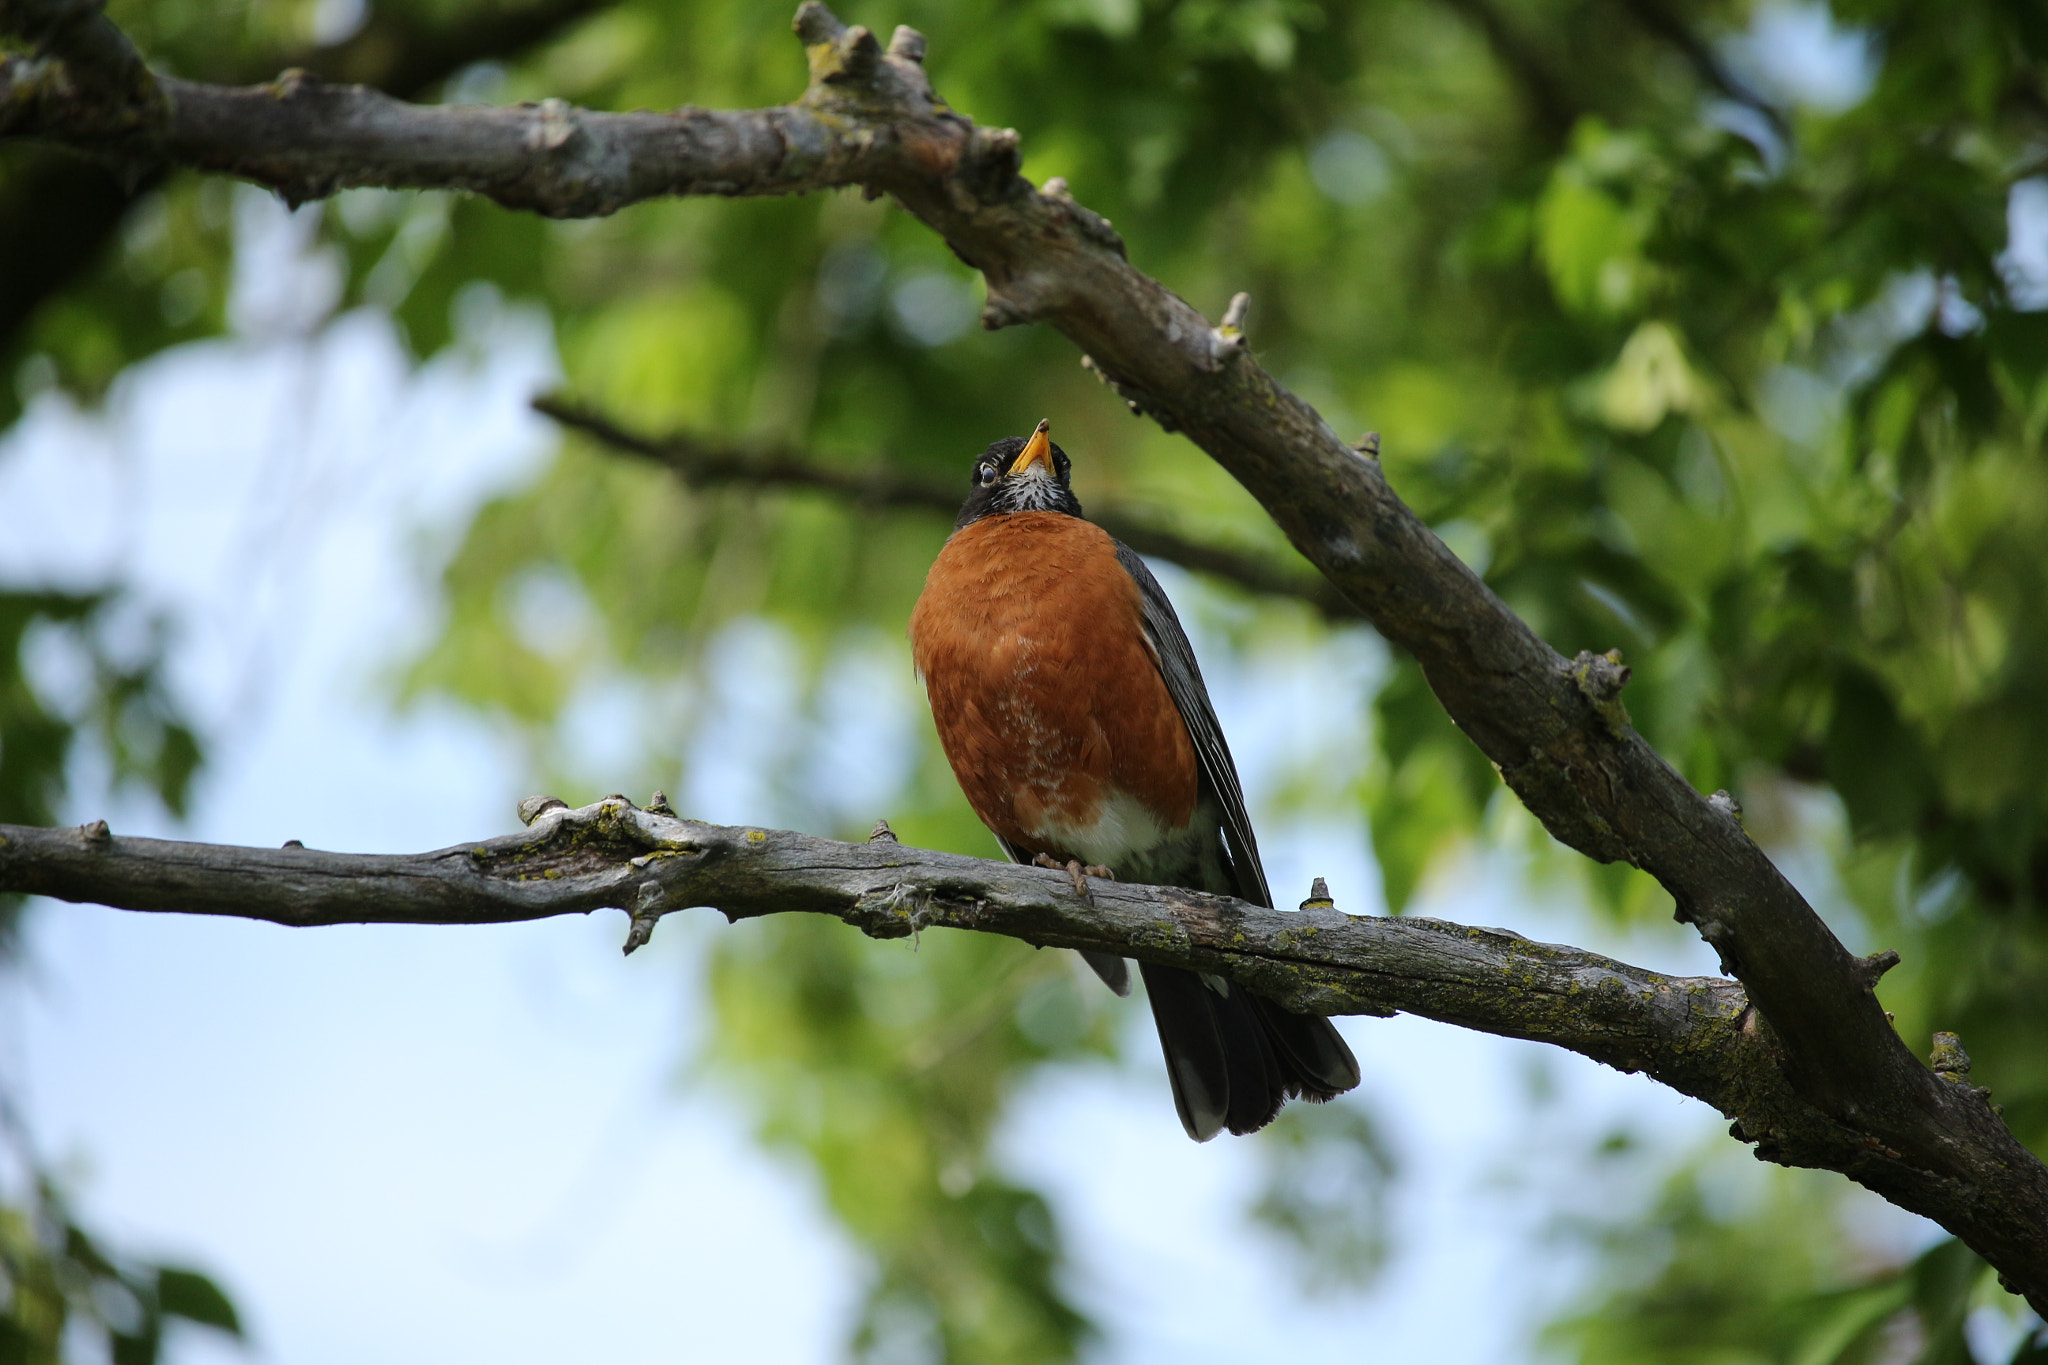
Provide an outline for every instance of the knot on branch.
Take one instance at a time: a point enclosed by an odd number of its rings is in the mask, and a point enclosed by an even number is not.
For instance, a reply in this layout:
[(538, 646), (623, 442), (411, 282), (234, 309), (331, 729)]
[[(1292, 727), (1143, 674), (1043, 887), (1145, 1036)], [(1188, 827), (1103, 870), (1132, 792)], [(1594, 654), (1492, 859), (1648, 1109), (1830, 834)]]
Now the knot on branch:
[[(1990, 1089), (1971, 1084), (1969, 1078), (1972, 1066), (1972, 1060), (1960, 1041), (1959, 1035), (1953, 1032), (1938, 1031), (1933, 1034), (1933, 1045), (1930, 1057), (1930, 1065), (1938, 1078), (1948, 1083), (1960, 1086), (1978, 1099), (1988, 1102), (1992, 1093)], [(2000, 1112), (2000, 1106), (1992, 1106), (1994, 1113)]]
[(108, 823), (103, 819), (99, 819), (80, 827), (81, 838), (88, 847), (105, 847), (111, 843), (111, 832)]
[(1315, 909), (1334, 908), (1334, 901), (1329, 891), (1326, 879), (1320, 876), (1313, 878), (1311, 888), (1307, 898), (1302, 901), (1298, 908), (1304, 911)]
[(574, 112), (567, 102), (557, 98), (548, 98), (535, 105), (523, 106), (534, 110), (535, 117), (525, 133), (525, 144), (528, 150), (536, 152), (553, 152), (565, 147), (578, 133)]
[(1933, 1034), (1933, 1044), (1930, 1060), (1931, 1067), (1937, 1074), (1955, 1079), (1967, 1078), (1972, 1068), (1972, 1060), (1960, 1041), (1959, 1035), (1953, 1032), (1939, 1031)]
[(1571, 673), (1578, 688), (1593, 704), (1595, 710), (1612, 731), (1618, 734), (1630, 727), (1630, 717), (1618, 697), (1631, 677), (1631, 670), (1624, 664), (1620, 650), (1612, 649), (1603, 654), (1581, 651), (1570, 664)]
[(886, 819), (878, 819), (868, 838), (868, 843), (900, 843), (898, 837)]
[(1618, 696), (1631, 677), (1631, 670), (1623, 664), (1621, 652), (1616, 648), (1598, 656), (1589, 651), (1581, 651), (1572, 662), (1574, 676), (1581, 691), (1597, 703), (1609, 702)]
[(925, 925), (924, 894), (913, 883), (897, 882), (884, 887), (869, 888), (842, 914), (842, 919), (869, 937), (884, 940), (912, 937)]
[(1348, 447), (1368, 460), (1378, 462), (1380, 454), (1380, 434), (1376, 431), (1368, 431), (1355, 443)]

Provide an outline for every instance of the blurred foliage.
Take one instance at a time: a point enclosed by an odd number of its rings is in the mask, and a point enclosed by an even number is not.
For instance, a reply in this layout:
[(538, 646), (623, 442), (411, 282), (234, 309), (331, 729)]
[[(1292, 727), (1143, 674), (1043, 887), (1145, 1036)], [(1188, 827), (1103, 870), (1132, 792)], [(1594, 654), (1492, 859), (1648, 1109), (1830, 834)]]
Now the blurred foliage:
[[(1997, 1290), (1994, 1273), (1957, 1241), (1942, 1240), (1904, 1264), (1875, 1267), (1838, 1220), (1847, 1190), (1836, 1178), (1811, 1172), (1775, 1170), (1762, 1182), (1729, 1182), (1725, 1160), (1710, 1158), (1671, 1181), (1651, 1215), (1597, 1229), (1610, 1273), (1582, 1314), (1562, 1318), (1547, 1331), (1548, 1344), (1586, 1365), (1990, 1365), (2024, 1365), (2041, 1357), (2033, 1329), (2014, 1322), (2013, 1299)], [(1968, 1332), (1973, 1313), (1986, 1332)], [(1993, 1354), (1973, 1348), (1972, 1335)]]
[[(847, 20), (924, 29), (937, 88), (983, 123), (1020, 129), (1032, 178), (1060, 175), (1125, 233), (1134, 261), (1213, 314), (1243, 287), (1261, 357), (1345, 431), (1376, 425), (1392, 483), (1560, 651), (1624, 649), (1635, 723), (1698, 787), (1738, 790), (1759, 840), (1829, 855), (1820, 907), (1852, 945), (1904, 953), (1881, 993), (1909, 1041), (1957, 1029), (2024, 1140), (2048, 1143), (2048, 469), (2048, 12), (2032, 0), (1837, 0), (1833, 8), (1763, 0), (1007, 0), (1003, 3), (846, 3)], [(978, 284), (922, 227), (856, 196), (645, 204), (602, 222), (548, 223), (452, 195), (352, 191), (314, 210), (341, 281), (339, 306), (390, 309), (425, 357), (494, 295), (543, 303), (555, 321), (569, 387), (628, 424), (801, 446), (822, 461), (958, 473), (987, 440), (1053, 413), (1083, 495), (1146, 505), (1185, 533), (1280, 555), (1285, 544), (1238, 488), (1184, 443), (1131, 420), (1044, 329), (974, 332)], [(834, 799), (802, 756), (902, 700), (873, 680), (866, 709), (832, 691), (895, 645), (943, 522), (789, 496), (695, 493), (571, 443), (537, 484), (484, 510), (446, 573), (448, 622), (407, 683), (510, 719), (534, 737), (541, 764), (601, 792), (698, 762), (721, 685), (789, 693), (788, 715), (727, 725), (769, 771), (763, 791), (816, 828), (857, 835), (881, 802), (909, 842), (988, 853), (921, 728), (897, 788)], [(814, 1166), (833, 1210), (875, 1259), (860, 1351), (965, 1360), (1070, 1357), (1087, 1333), (1063, 1291), (1053, 1211), (989, 1167), (988, 1136), (1028, 1069), (1106, 1048), (1110, 1018), (1057, 959), (938, 935), (914, 954), (811, 924), (737, 928), (716, 947), (708, 1067), (747, 1098), (764, 1138)], [(1765, 1197), (1712, 1205), (1689, 1168), (1620, 1234), (1595, 1238), (1608, 1288), (1550, 1339), (1582, 1360), (1957, 1360), (1960, 1306), (1991, 1290), (1952, 1247), (1905, 1265), (1872, 1262), (1834, 1194), (1772, 1174)], [(1560, 851), (1516, 810), (1404, 660), (1373, 703), (1377, 757), (1355, 789), (1395, 911), (1480, 840), (1523, 847), (1534, 879), (1566, 886), (1630, 928), (1658, 923), (1670, 902), (1648, 879)], [(804, 70), (781, 7), (702, 0), (623, 0), (513, 60), (467, 68), (441, 92), (448, 99), (566, 98), (602, 108), (769, 104), (795, 95)], [(221, 186), (177, 177), (132, 217), (116, 253), (30, 320), (20, 381), (96, 392), (127, 363), (230, 318), (231, 214)], [(1257, 1140), (1270, 1177), (1256, 1212), (1338, 1283), (1384, 1255), (1386, 1157), (1358, 1110), (1305, 1112)], [(126, 0), (113, 8), (153, 55), (189, 72), (316, 40), (322, 5)], [(569, 724), (582, 698), (627, 680), (644, 773), (581, 773)], [(783, 644), (743, 668), (734, 634), (765, 618)], [(392, 4), (424, 21), (469, 11), (459, 0)], [(1288, 615), (1298, 608), (1238, 603), (1237, 622)], [(21, 158), (0, 156), (0, 217)]]
[[(199, 740), (168, 694), (162, 675), (166, 627), (162, 621), (137, 619), (114, 594), (0, 590), (0, 823), (50, 825), (58, 821), (76, 742), (83, 733), (109, 768), (114, 785), (138, 785), (155, 795), (174, 814), (182, 814), (200, 758)], [(0, 896), (0, 964), (13, 958), (20, 897)]]
[(1259, 1150), (1265, 1169), (1261, 1191), (1250, 1211), (1255, 1222), (1280, 1235), (1282, 1246), (1298, 1260), (1299, 1281), (1311, 1294), (1363, 1289), (1372, 1283), (1390, 1253), (1388, 1192), (1397, 1171), (1396, 1158), (1372, 1118), (1355, 1097), (1326, 1104), (1291, 1106), (1259, 1137)]
[(737, 927), (716, 941), (709, 1062), (752, 1100), (769, 1145), (803, 1153), (815, 1167), (834, 1215), (877, 1257), (881, 1270), (854, 1338), (855, 1357), (897, 1361), (935, 1352), (946, 1359), (1025, 1362), (1069, 1358), (1090, 1330), (1052, 1278), (1060, 1263), (1059, 1229), (1045, 1199), (990, 1170), (985, 1150), (1003, 1101), (1031, 1066), (1049, 1057), (1108, 1051), (1108, 997), (1067, 953), (1043, 953), (991, 935), (937, 934), (908, 944), (869, 942), (826, 920), (791, 915)]
[(154, 1365), (163, 1358), (166, 1328), (174, 1319), (197, 1324), (240, 1338), (243, 1332), (233, 1304), (209, 1277), (189, 1269), (128, 1261), (110, 1255), (72, 1219), (60, 1196), (46, 1180), (36, 1180), (33, 1198), (21, 1205), (0, 1203), (0, 1365), (54, 1365), (63, 1360), (103, 1359), (114, 1365)]
[[(0, 591), (0, 823), (51, 825), (59, 819), (81, 736), (96, 750), (115, 784), (143, 786), (175, 814), (182, 813), (201, 756), (197, 738), (174, 704), (163, 680), (164, 624), (139, 617), (114, 592)], [(74, 1221), (46, 1171), (36, 1162), (6, 1093), (0, 1089), (0, 1365), (52, 1365), (61, 1360), (104, 1358), (116, 1365), (152, 1365), (159, 1360), (167, 1321), (177, 1317), (241, 1335), (233, 1305), (213, 1282), (198, 1272), (114, 1257)], [(0, 970), (18, 970), (20, 897), (0, 897)]]

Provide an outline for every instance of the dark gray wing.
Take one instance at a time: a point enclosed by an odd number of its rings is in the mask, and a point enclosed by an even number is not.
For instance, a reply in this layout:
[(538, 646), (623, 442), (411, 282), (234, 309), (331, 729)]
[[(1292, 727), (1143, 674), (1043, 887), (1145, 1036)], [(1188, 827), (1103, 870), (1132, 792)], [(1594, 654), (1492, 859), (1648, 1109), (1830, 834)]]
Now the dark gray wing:
[[(1127, 962), (1121, 956), (1088, 950), (1077, 950), (1089, 967), (1119, 996), (1127, 997), (1132, 992)], [(1032, 864), (1032, 857), (1000, 835), (995, 835), (998, 844), (1013, 863), (1028, 865)]]
[[(1253, 1131), (1270, 1121), (1288, 1096), (1324, 1101), (1357, 1085), (1361, 1075), (1354, 1057), (1327, 1017), (1297, 1014), (1247, 990), (1214, 986), (1207, 977), (1141, 963), (1182, 1118), (1190, 1136), (1202, 1141), (1225, 1125), (1235, 1134)], [(1169, 692), (1189, 728), (1205, 785), (1221, 808), (1226, 857), (1239, 898), (1269, 908), (1272, 904), (1235, 767), (1188, 639), (1166, 595), (1139, 555), (1119, 542), (1118, 557), (1139, 588), (1144, 623)]]
[(1139, 588), (1143, 623), (1170, 695), (1186, 723), (1196, 751), (1202, 779), (1221, 807), (1226, 856), (1239, 899), (1270, 908), (1272, 903), (1233, 760), (1209, 698), (1193, 649), (1161, 585), (1137, 553), (1118, 541), (1117, 557)]

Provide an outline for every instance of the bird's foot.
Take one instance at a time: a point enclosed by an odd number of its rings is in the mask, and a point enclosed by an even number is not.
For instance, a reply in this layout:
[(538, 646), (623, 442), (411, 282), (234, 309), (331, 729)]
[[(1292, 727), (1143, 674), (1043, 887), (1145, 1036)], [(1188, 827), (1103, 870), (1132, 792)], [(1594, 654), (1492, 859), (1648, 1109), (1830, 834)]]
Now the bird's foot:
[(1032, 865), (1067, 872), (1077, 897), (1092, 905), (1093, 898), (1087, 884), (1087, 877), (1100, 877), (1107, 880), (1115, 880), (1109, 868), (1096, 865), (1084, 865), (1077, 860), (1069, 860), (1063, 863), (1042, 851), (1034, 857)]

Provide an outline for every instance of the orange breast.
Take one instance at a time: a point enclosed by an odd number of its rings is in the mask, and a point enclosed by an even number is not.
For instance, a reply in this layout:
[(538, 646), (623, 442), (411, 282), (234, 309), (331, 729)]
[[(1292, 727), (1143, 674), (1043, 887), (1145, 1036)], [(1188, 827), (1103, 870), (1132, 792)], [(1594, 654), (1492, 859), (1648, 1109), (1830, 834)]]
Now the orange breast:
[(986, 517), (953, 534), (935, 562), (909, 622), (913, 650), (945, 752), (973, 809), (994, 832), (1030, 850), (1073, 856), (1072, 850), (1054, 846), (1058, 830), (1092, 825), (1117, 796), (1134, 799), (1170, 830), (1188, 825), (1197, 801), (1197, 765), (1191, 740), (1143, 637), (1138, 589), (1116, 559), (1114, 540), (1090, 522), (1053, 512), (1028, 512)]

